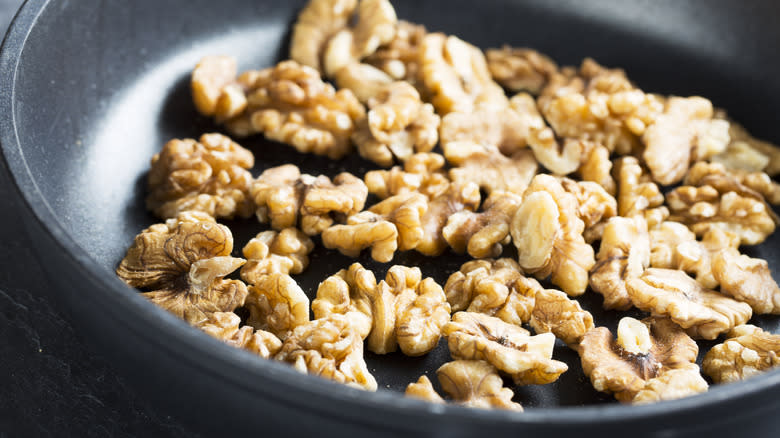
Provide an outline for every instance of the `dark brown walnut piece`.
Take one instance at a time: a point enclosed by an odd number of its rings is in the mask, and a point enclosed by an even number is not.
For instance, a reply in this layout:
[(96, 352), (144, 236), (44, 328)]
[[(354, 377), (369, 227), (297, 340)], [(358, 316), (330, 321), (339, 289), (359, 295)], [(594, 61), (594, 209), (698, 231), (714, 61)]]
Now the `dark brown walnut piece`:
[(515, 213), (522, 201), (522, 196), (507, 192), (493, 191), (482, 206), (482, 211), (478, 213), (467, 210), (457, 212), (447, 218), (447, 224), (442, 230), (442, 235), (453, 250), (458, 253), (468, 252), (468, 254), (475, 258), (499, 257), (503, 251), (503, 247), (511, 242), (510, 229), (510, 224)]
[(486, 51), (486, 55), (488, 67), (494, 80), (512, 92), (526, 91), (537, 96), (546, 85), (551, 75), (557, 72), (558, 68), (555, 62), (545, 55), (535, 50), (527, 48), (516, 48), (504, 45), (501, 49), (490, 49)]
[(577, 346), (585, 334), (594, 327), (593, 318), (590, 312), (582, 309), (578, 301), (571, 299), (564, 293), (555, 289), (541, 289), (535, 291), (535, 301), (529, 324), (536, 333), (551, 333), (568, 345), (573, 348)]
[(161, 224), (155, 224), (144, 230), (137, 236), (116, 270), (118, 277), (130, 286), (148, 291), (142, 294), (157, 305), (193, 325), (201, 324), (216, 312), (231, 312), (244, 303), (248, 293), (246, 285), (238, 280), (228, 280), (222, 279), (245, 263), (244, 259), (229, 257), (233, 247), (233, 238), (230, 230), (205, 213), (187, 211)]
[(727, 338), (724, 342), (713, 347), (705, 356), (702, 363), (702, 369), (705, 374), (712, 378), (715, 383), (725, 383), (734, 382), (749, 378), (780, 366), (780, 335), (770, 333), (752, 325), (740, 325), (727, 334)]
[(454, 166), (449, 172), (450, 179), (455, 182), (465, 183), (473, 182), (490, 194), (494, 191), (508, 191), (518, 194), (522, 194), (538, 170), (538, 164), (531, 151), (527, 149), (521, 149), (509, 156), (504, 155), (493, 145), (484, 145), (468, 141), (454, 141), (443, 145), (444, 154), (449, 163)]
[(281, 348), (282, 342), (272, 333), (261, 330), (256, 330), (249, 326), (240, 326), (241, 320), (239, 316), (231, 312), (216, 312), (211, 314), (208, 320), (198, 327), (211, 336), (221, 340), (234, 347), (248, 350), (266, 359), (272, 358)]
[(269, 223), (273, 229), (280, 230), (298, 225), (302, 231), (308, 235), (317, 235), (335, 222), (343, 222), (348, 217), (362, 210), (368, 194), (367, 188), (361, 180), (346, 172), (337, 175), (333, 180), (323, 175), (315, 177), (307, 174), (301, 174), (296, 165), (287, 164), (265, 170), (253, 184), (249, 192), (257, 207), (256, 215), (261, 223)]
[(705, 289), (697, 281), (681, 271), (668, 269), (648, 268), (640, 276), (628, 279), (626, 283), (628, 293), (634, 306), (655, 315), (667, 316), (682, 327), (694, 338), (711, 340), (737, 326), (745, 323), (752, 315), (751, 307), (712, 290)]
[(226, 136), (216, 133), (202, 135), (197, 141), (193, 139), (174, 139), (165, 144), (162, 151), (153, 156), (147, 181), (149, 192), (146, 201), (147, 208), (163, 219), (173, 218), (180, 212), (190, 210), (201, 211), (217, 218), (250, 217), (254, 207), (248, 192), (253, 179), (249, 170), (254, 164), (254, 155)]
[[(669, 319), (652, 317), (639, 321), (629, 317), (625, 317), (620, 320), (616, 340), (607, 328), (599, 327), (589, 331), (578, 346), (583, 369), (597, 391), (612, 393), (620, 402), (632, 402), (642, 390), (654, 393), (657, 399), (679, 398), (706, 390), (707, 386), (699, 374), (695, 362), (698, 352), (698, 345), (682, 329)], [(662, 379), (673, 370), (687, 369), (695, 367), (695, 375), (688, 375), (684, 378), (677, 378), (670, 384), (655, 379)], [(637, 401), (643, 401), (652, 398), (651, 394), (645, 393)], [(658, 394), (658, 389), (663, 389), (663, 394)]]
[(392, 196), (416, 191), (432, 199), (446, 191), (450, 184), (450, 182), (444, 169), (445, 160), (442, 155), (429, 152), (421, 152), (412, 155), (409, 159), (405, 161), (403, 167), (395, 166), (388, 170), (373, 170), (365, 173), (364, 180), (369, 192), (381, 199), (385, 199)]
[(454, 182), (447, 185), (446, 189), (430, 199), (427, 205), (427, 209), (421, 219), (423, 234), (422, 238), (415, 249), (422, 254), (429, 256), (439, 255), (447, 249), (448, 245), (443, 235), (443, 230), (451, 216), (461, 211), (475, 211), (479, 205), (481, 196), (478, 184), (470, 182)]
[(288, 274), (301, 274), (309, 263), (308, 254), (314, 249), (314, 244), (310, 238), (296, 228), (286, 228), (278, 232), (271, 230), (259, 233), (246, 244), (242, 250), (247, 262), (241, 269), (241, 278), (248, 283), (254, 284), (263, 276), (273, 273)]
[(556, 337), (548, 332), (534, 336), (520, 326), (507, 323), (498, 318), (475, 312), (459, 312), (452, 315), (452, 320), (443, 327), (442, 333), (447, 339), (451, 356), (456, 359), (471, 360), (485, 360), (501, 371), (511, 376), (516, 384), (545, 384), (553, 382), (568, 369), (567, 364), (551, 359)]
[(246, 300), (245, 307), (250, 311), (247, 320), (247, 324), (259, 330), (269, 331), (284, 340), (294, 328), (309, 322), (309, 299), (295, 281), (286, 274), (272, 273), (260, 277), (255, 283), (249, 287), (249, 294)]

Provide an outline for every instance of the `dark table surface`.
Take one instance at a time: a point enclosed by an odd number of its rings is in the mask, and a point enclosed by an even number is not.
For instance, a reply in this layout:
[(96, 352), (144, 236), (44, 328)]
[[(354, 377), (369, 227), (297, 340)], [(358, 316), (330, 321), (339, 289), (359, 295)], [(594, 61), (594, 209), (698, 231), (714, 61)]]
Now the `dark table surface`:
[[(0, 437), (37, 436), (198, 436), (174, 419), (147, 404), (74, 329), (64, 313), (44, 295), (49, 286), (19, 223), (13, 186), (0, 164), (0, 312)], [(4, 33), (22, 0), (0, 0), (0, 33)]]

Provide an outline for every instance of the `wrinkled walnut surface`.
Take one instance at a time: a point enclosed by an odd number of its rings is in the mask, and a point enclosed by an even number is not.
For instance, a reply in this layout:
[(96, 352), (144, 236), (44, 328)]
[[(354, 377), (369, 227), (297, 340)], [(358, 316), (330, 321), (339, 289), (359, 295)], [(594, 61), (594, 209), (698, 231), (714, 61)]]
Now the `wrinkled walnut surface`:
[(735, 248), (728, 248), (715, 252), (712, 258), (712, 273), (715, 279), (720, 285), (720, 292), (743, 302), (748, 303), (756, 314), (780, 314), (780, 288), (772, 277), (768, 264), (765, 260), (754, 258), (741, 254)]
[(472, 182), (461, 183), (455, 182), (447, 185), (446, 189), (430, 199), (426, 210), (421, 219), (423, 235), (421, 240), (415, 249), (422, 254), (429, 256), (435, 256), (440, 254), (447, 248), (448, 244), (443, 235), (443, 230), (449, 218), (461, 211), (474, 211), (479, 205), (481, 196), (479, 186)]
[(522, 405), (511, 401), (514, 394), (511, 389), (503, 387), (503, 381), (494, 367), (485, 361), (467, 360), (458, 360), (446, 363), (437, 370), (437, 376), (443, 390), (455, 401), (468, 407), (481, 408), (497, 408), (518, 411), (523, 411)]
[(450, 184), (447, 174), (443, 169), (446, 161), (442, 155), (428, 152), (422, 152), (411, 155), (402, 167), (396, 166), (388, 170), (374, 170), (366, 172), (364, 180), (369, 192), (382, 199), (399, 194), (417, 191), (432, 199), (446, 191)]
[(296, 327), (309, 322), (309, 299), (295, 281), (289, 275), (278, 273), (272, 273), (261, 277), (254, 284), (249, 287), (249, 294), (246, 300), (245, 306), (249, 311), (249, 316), (247, 320), (247, 324), (257, 329), (271, 332), (283, 340), (287, 337), (288, 333)]
[(505, 46), (500, 49), (490, 49), (486, 51), (488, 67), (494, 80), (506, 88), (514, 92), (525, 91), (535, 95), (539, 94), (546, 85), (551, 75), (557, 72), (558, 68), (555, 62), (545, 55), (535, 50), (526, 48), (516, 48)]
[(309, 264), (308, 254), (313, 250), (314, 244), (310, 238), (296, 228), (286, 228), (278, 232), (269, 230), (259, 233), (247, 243), (243, 249), (243, 254), (247, 261), (241, 269), (241, 278), (248, 283), (252, 284), (257, 282), (261, 276), (273, 273), (290, 274), (300, 274)]
[(254, 353), (266, 359), (272, 358), (281, 348), (282, 342), (272, 333), (261, 330), (256, 330), (249, 326), (240, 326), (241, 318), (232, 312), (216, 312), (211, 314), (208, 320), (198, 327), (204, 332), (234, 347), (245, 349)]
[(725, 342), (715, 346), (706, 354), (702, 363), (702, 371), (717, 383), (727, 383), (737, 381), (754, 376), (769, 369), (780, 366), (780, 335), (772, 334), (752, 325), (743, 325), (733, 329)]
[(443, 237), (454, 251), (460, 253), (468, 252), (473, 258), (499, 257), (503, 251), (503, 246), (510, 242), (510, 224), (515, 213), (522, 201), (521, 196), (508, 192), (494, 191), (483, 204), (482, 211), (478, 213), (467, 210), (456, 212), (447, 219), (447, 224), (442, 230)]
[(571, 299), (563, 292), (551, 289), (536, 289), (535, 294), (535, 301), (529, 324), (536, 333), (551, 333), (569, 346), (574, 347), (580, 342), (584, 335), (594, 327), (593, 317), (591, 313), (582, 309), (578, 301)]
[(449, 175), (452, 181), (461, 183), (472, 182), (489, 193), (496, 191), (507, 191), (519, 194), (523, 193), (538, 170), (538, 164), (531, 151), (527, 149), (521, 149), (509, 156), (503, 155), (496, 146), (479, 144), (468, 141), (457, 141), (444, 144), (443, 148), (445, 157), (454, 167), (450, 170)]

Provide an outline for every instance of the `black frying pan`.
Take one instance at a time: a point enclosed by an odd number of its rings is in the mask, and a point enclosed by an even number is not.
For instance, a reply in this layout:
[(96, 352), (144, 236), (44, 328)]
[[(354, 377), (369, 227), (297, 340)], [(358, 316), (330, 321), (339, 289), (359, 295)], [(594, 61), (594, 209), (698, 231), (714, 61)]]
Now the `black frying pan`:
[[(148, 396), (175, 409), (183, 419), (215, 432), (236, 431), (272, 434), (471, 435), (600, 436), (606, 434), (666, 437), (688, 432), (727, 434), (766, 431), (780, 425), (780, 371), (681, 400), (640, 407), (622, 406), (592, 389), (580, 368), (577, 355), (560, 345), (553, 355), (571, 367), (556, 384), (516, 388), (517, 399), (527, 407), (524, 414), (435, 406), (399, 396), (405, 385), (449, 359), (443, 346), (423, 358), (366, 356), (381, 388), (377, 393), (367, 393), (297, 373), (285, 365), (262, 360), (211, 339), (150, 304), (118, 280), (112, 271), (137, 232), (155, 221), (142, 207), (149, 159), (170, 137), (193, 137), (219, 128), (196, 114), (189, 97), (189, 70), (205, 54), (236, 55), (243, 69), (269, 66), (286, 56), (290, 26), (303, 2), (233, 0), (216, 2), (208, 0), (27, 1), (11, 27), (0, 56), (0, 139), (7, 164), (27, 207), (29, 235), (57, 289), (52, 291), (79, 324)], [(775, 50), (780, 42), (780, 7), (773, 1), (522, 1), (394, 1), (399, 17), (453, 34), (484, 48), (508, 44), (538, 48), (563, 64), (575, 64), (588, 55), (606, 65), (623, 67), (642, 88), (655, 92), (707, 96), (760, 137), (780, 141), (775, 118), (780, 112), (780, 61)], [(266, 168), (291, 161), (309, 173), (333, 175), (345, 169), (361, 175), (373, 165), (354, 156), (340, 162), (294, 153), (291, 148), (256, 137), (242, 142), (257, 155), (256, 174)], [(335, 253), (316, 249), (309, 270), (296, 279), (312, 298), (318, 282), (352, 261)], [(411, 253), (398, 255), (393, 262), (418, 266), (442, 283), (466, 259), (452, 254), (434, 260)], [(601, 298), (591, 293), (580, 299), (602, 325), (614, 326), (618, 314), (600, 310)], [(238, 248), (265, 226), (249, 221), (232, 223)], [(780, 262), (776, 236), (748, 253), (769, 259), (776, 272)], [(756, 323), (776, 332), (780, 329), (779, 318), (753, 318)], [(382, 276), (387, 267), (363, 257), (359, 260)]]

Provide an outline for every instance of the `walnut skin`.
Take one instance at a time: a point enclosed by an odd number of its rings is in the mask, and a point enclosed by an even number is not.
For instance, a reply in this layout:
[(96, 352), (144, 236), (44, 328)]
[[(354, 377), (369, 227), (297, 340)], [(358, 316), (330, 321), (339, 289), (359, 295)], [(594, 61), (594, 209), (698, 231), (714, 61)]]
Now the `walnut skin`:
[(348, 23), (357, 7), (358, 0), (310, 0), (306, 7), (302, 9), (293, 28), (290, 45), (290, 58), (301, 64), (318, 70), (322, 69), (321, 60), (322, 54), (328, 41), (339, 31), (347, 27)]
[(510, 324), (520, 325), (529, 321), (534, 307), (536, 293), (542, 289), (541, 285), (534, 279), (525, 277), (516, 262), (508, 257), (496, 260), (475, 260), (467, 262), (461, 266), (460, 270), (450, 275), (444, 287), (445, 293), (453, 311), (456, 312), (464, 310), (481, 313), (497, 317)]
[[(695, 362), (698, 352), (698, 345), (688, 335), (673, 322), (665, 318), (650, 317), (640, 321), (625, 316), (619, 323), (617, 340), (606, 327), (598, 327), (586, 333), (579, 347), (583, 370), (598, 391), (612, 393), (620, 402), (631, 402), (638, 393), (644, 390), (652, 391), (659, 387), (659, 382), (649, 383), (672, 370), (696, 367)], [(666, 385), (664, 393), (670, 395), (680, 391), (689, 396), (686, 382), (678, 382), (684, 386), (682, 390), (675, 385)], [(648, 396), (643, 394), (640, 400)]]
[(538, 166), (532, 152), (526, 149), (522, 149), (507, 157), (500, 152), (497, 147), (490, 145), (483, 145), (467, 141), (456, 141), (443, 144), (444, 155), (453, 167), (449, 173), (451, 181), (464, 183), (473, 182), (489, 193), (496, 191), (508, 191), (518, 194), (522, 194), (537, 171)]
[(324, 175), (316, 177), (300, 173), (297, 167), (289, 164), (268, 169), (261, 174), (251, 187), (250, 193), (257, 207), (256, 214), (261, 223), (270, 222), (272, 229), (279, 230), (295, 226), (300, 222), (300, 229), (308, 235), (315, 235), (320, 233), (331, 225), (337, 220), (341, 221), (363, 209), (368, 192), (364, 183), (359, 179), (346, 172), (339, 174), (332, 181)]
[(546, 85), (551, 75), (557, 72), (558, 68), (554, 61), (545, 55), (535, 50), (526, 48), (514, 48), (506, 45), (499, 49), (490, 49), (486, 51), (486, 55), (488, 67), (494, 80), (512, 92), (526, 91), (537, 96)]
[(254, 164), (254, 157), (250, 151), (242, 147), (224, 135), (213, 133), (202, 135), (198, 141), (191, 139), (174, 139), (165, 144), (161, 152), (153, 156), (148, 177), (149, 194), (146, 200), (147, 208), (163, 219), (173, 218), (180, 212), (188, 210), (201, 211), (217, 218), (250, 217), (254, 208), (253, 203), (249, 195), (249, 189), (253, 179), (249, 170)]
[(224, 280), (223, 278), (245, 263), (244, 259), (229, 257), (233, 247), (233, 238), (229, 228), (219, 224), (210, 216), (201, 212), (184, 212), (162, 224), (155, 224), (139, 233), (115, 272), (128, 286), (148, 290), (143, 295), (154, 303), (195, 326), (204, 322), (215, 312), (231, 312), (244, 303), (248, 293), (246, 285), (238, 280)]
[(276, 336), (269, 332), (255, 329), (249, 326), (243, 326), (239, 328), (241, 320), (239, 316), (231, 312), (216, 312), (211, 314), (208, 320), (198, 327), (211, 336), (221, 340), (234, 347), (248, 350), (266, 359), (272, 358), (281, 348), (282, 342)]
[(508, 324), (500, 319), (479, 313), (467, 312), (459, 312), (453, 315), (452, 320), (443, 327), (442, 334), (447, 337), (450, 353), (454, 359), (475, 360), (485, 360), (500, 370), (510, 375), (517, 384), (546, 384), (557, 380), (560, 375), (568, 369), (567, 364), (551, 359), (555, 340), (554, 336), (548, 333), (533, 336), (526, 330), (513, 324)]
[(295, 281), (286, 274), (276, 273), (261, 276), (256, 283), (249, 287), (249, 293), (245, 305), (250, 314), (247, 320), (247, 324), (257, 329), (271, 332), (283, 340), (288, 336), (289, 332), (299, 325), (303, 325), (309, 321), (309, 299)]
[(682, 271), (654, 268), (648, 268), (642, 275), (627, 280), (626, 284), (628, 293), (634, 306), (640, 309), (658, 315), (668, 316), (695, 338), (711, 340), (738, 325), (745, 323), (753, 315), (750, 306), (711, 290), (706, 289)]
[(286, 228), (278, 232), (274, 231), (265, 231), (257, 234), (243, 249), (243, 255), (248, 260), (241, 270), (241, 278), (246, 282), (252, 284), (257, 283), (261, 276), (273, 273), (288, 274), (300, 274), (309, 264), (308, 254), (314, 249), (314, 244), (310, 238), (296, 228)]
[(422, 152), (411, 155), (404, 163), (403, 168), (396, 166), (388, 170), (375, 170), (367, 172), (364, 176), (364, 180), (369, 192), (381, 199), (385, 199), (394, 195), (417, 191), (432, 199), (446, 191), (450, 183), (443, 168), (445, 163), (444, 157), (439, 154), (427, 152)]
[(317, 319), (296, 327), (285, 340), (275, 359), (291, 364), (298, 372), (313, 374), (358, 388), (373, 391), (377, 390), (377, 384), (375, 379), (368, 370), (363, 357), (363, 340), (350, 323), (349, 319), (343, 315), (334, 314), (325, 318)]
[(423, 231), (423, 236), (415, 249), (422, 254), (429, 256), (440, 255), (448, 246), (443, 234), (443, 229), (446, 225), (448, 218), (460, 211), (474, 211), (480, 204), (480, 193), (478, 185), (470, 182), (464, 183), (455, 182), (448, 185), (445, 191), (434, 197), (428, 203), (428, 207), (421, 219), (421, 223)]
[(511, 401), (514, 394), (511, 389), (503, 387), (503, 381), (494, 367), (485, 361), (475, 360), (456, 360), (444, 364), (437, 371), (437, 376), (443, 390), (455, 401), (464, 406), (483, 409), (496, 408), (522, 412), (523, 408), (520, 404)]
[(522, 201), (522, 197), (509, 192), (493, 191), (482, 207), (483, 212), (477, 213), (466, 210), (458, 212), (448, 217), (447, 224), (442, 230), (443, 237), (454, 251), (458, 253), (468, 252), (473, 258), (484, 258), (500, 256), (503, 251), (503, 245), (510, 243), (510, 223), (515, 213)]
[(726, 383), (738, 381), (759, 374), (772, 368), (780, 366), (780, 335), (773, 334), (751, 325), (743, 325), (735, 328), (728, 334), (728, 338), (724, 343), (714, 346), (705, 356), (702, 363), (702, 371), (717, 383)]
[(650, 180), (635, 157), (624, 157), (617, 161), (616, 170), (618, 182), (618, 216), (631, 217), (638, 215), (644, 216), (650, 229), (654, 228), (669, 216), (669, 210), (663, 205), (664, 197), (657, 185)]
[(728, 248), (715, 252), (712, 256), (712, 273), (719, 284), (721, 293), (732, 297), (739, 301), (749, 304), (755, 314), (780, 314), (780, 288), (772, 277), (767, 261), (740, 254), (738, 250), (733, 248)]
[(594, 327), (593, 318), (590, 312), (582, 309), (576, 300), (569, 299), (565, 293), (555, 290), (538, 288), (535, 293), (535, 301), (529, 324), (536, 333), (551, 333), (571, 347), (575, 347), (586, 333)]

